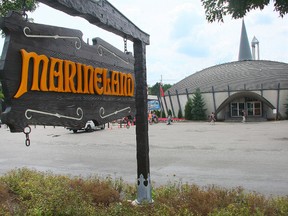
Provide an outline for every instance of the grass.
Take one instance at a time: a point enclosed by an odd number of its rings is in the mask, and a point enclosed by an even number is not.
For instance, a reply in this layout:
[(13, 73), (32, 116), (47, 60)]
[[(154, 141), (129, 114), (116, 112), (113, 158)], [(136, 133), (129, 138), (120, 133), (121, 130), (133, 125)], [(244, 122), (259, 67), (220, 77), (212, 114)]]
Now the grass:
[(211, 216), (233, 216), (237, 215), (274, 216), (288, 216), (288, 196), (268, 197), (255, 193), (245, 193), (243, 187), (227, 189), (214, 186), (200, 187), (196, 185), (192, 185), (175, 182), (159, 187), (153, 189), (153, 204), (145, 204), (138, 206), (133, 206), (129, 200), (134, 200), (137, 196), (137, 189), (136, 185), (130, 185), (119, 179), (92, 177), (86, 178), (57, 175), (49, 172), (40, 172), (25, 168), (11, 171), (0, 177), (0, 215), (27, 215), (31, 216), (50, 215), (69, 215), (86, 216), (95, 215), (99, 216), (116, 215), (130, 216), (145, 215), (161, 216), (165, 215), (198, 216), (204, 215)]

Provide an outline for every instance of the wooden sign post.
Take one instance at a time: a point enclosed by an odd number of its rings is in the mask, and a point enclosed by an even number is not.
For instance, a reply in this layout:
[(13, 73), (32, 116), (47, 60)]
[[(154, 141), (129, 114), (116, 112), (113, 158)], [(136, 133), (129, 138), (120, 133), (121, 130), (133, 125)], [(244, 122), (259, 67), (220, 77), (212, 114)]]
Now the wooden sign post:
[(19, 18), (18, 14), (12, 14), (10, 18), (1, 18), (0, 27), (10, 36), (5, 39), (2, 58), (0, 64), (0, 74), (7, 108), (1, 116), (4, 123), (8, 125), (12, 132), (23, 132), (27, 124), (37, 124), (76, 127), (83, 126), (87, 120), (94, 120), (101, 124), (135, 112), (136, 118), (137, 166), (138, 191), (137, 198), (133, 203), (153, 202), (150, 175), (147, 97), (146, 64), (146, 45), (149, 45), (149, 35), (142, 31), (106, 0), (40, 0), (38, 1), (73, 16), (79, 16), (89, 21), (90, 23), (131, 41), (134, 43), (134, 56), (119, 51), (101, 39), (97, 39), (92, 47), (82, 42), (82, 32), (75, 30), (30, 23)]

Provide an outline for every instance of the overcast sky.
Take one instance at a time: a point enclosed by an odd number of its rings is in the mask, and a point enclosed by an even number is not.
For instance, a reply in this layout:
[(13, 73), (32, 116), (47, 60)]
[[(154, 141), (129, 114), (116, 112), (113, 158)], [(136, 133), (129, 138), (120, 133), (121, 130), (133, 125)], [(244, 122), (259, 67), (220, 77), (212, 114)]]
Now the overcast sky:
[[(204, 10), (200, 0), (168, 0), (164, 1), (156, 0), (123, 0), (119, 1), (113, 0), (108, 1), (113, 5), (132, 22), (142, 30), (150, 35), (150, 43), (147, 47), (147, 81), (149, 86), (152, 86), (162, 78), (163, 84), (174, 84), (192, 74), (203, 69), (216, 65), (238, 60), (239, 45), (242, 20), (234, 20), (230, 17), (226, 17), (224, 23), (208, 23), (205, 18)], [(267, 60), (278, 61), (288, 63), (288, 15), (281, 19), (278, 14), (273, 11), (273, 5), (270, 6), (264, 10), (251, 11), (245, 18), (245, 23), (249, 41), (250, 43), (255, 35), (260, 43), (260, 59)], [(33, 18), (35, 23), (40, 23), (82, 30), (83, 34), (83, 39), (86, 43), (88, 37), (91, 44), (93, 37), (99, 37), (123, 51), (124, 47), (123, 38), (110, 33), (90, 24), (84, 19), (70, 16), (64, 13), (51, 8), (41, 3), (34, 13), (29, 13), (29, 17)], [(132, 42), (128, 42), (128, 51), (133, 52)]]

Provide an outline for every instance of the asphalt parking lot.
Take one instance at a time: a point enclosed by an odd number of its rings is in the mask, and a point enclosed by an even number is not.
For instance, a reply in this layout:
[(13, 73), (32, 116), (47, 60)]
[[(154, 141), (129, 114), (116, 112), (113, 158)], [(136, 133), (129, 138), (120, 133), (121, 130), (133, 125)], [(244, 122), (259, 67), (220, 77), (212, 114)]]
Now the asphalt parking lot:
[[(181, 122), (170, 125), (163, 123), (154, 124), (149, 126), (150, 165), (152, 186), (156, 186), (172, 182), (179, 182), (202, 185), (216, 185), (228, 188), (241, 186), (250, 191), (255, 191), (267, 195), (288, 195), (288, 171), (287, 167), (288, 161), (288, 121), (272, 121), (271, 122), (243, 123), (237, 122), (231, 123), (217, 122), (213, 125), (206, 122)], [(135, 125), (129, 129), (120, 128), (116, 125), (106, 129), (88, 133), (82, 132), (76, 134), (62, 127), (55, 127), (31, 126), (32, 130), (30, 136), (31, 144), (29, 148), (25, 146), (25, 133), (12, 133), (3, 124), (0, 130), (1, 143), (0, 160), (0, 176), (12, 169), (23, 167), (32, 168), (41, 171), (51, 171), (57, 174), (64, 174), (80, 176), (86, 176), (97, 175), (103, 177), (122, 178), (129, 183), (136, 183), (137, 171)]]

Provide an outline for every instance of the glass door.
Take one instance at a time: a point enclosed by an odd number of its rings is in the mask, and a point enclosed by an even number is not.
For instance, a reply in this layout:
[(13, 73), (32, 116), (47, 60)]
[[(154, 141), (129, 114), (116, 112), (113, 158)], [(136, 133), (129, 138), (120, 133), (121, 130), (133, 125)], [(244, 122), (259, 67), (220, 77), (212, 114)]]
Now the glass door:
[(244, 110), (244, 103), (240, 102), (235, 102), (231, 103), (231, 116), (233, 117), (237, 117), (242, 116), (242, 110)]
[(249, 116), (253, 116), (254, 108), (254, 103), (252, 102), (248, 102), (246, 103), (247, 105), (247, 115)]
[(255, 102), (248, 102), (246, 103), (247, 107), (247, 112), (248, 116), (260, 116), (262, 115), (261, 102), (257, 101), (253, 101)]
[(255, 102), (254, 105), (254, 115), (257, 116), (262, 116), (262, 111), (261, 102)]

